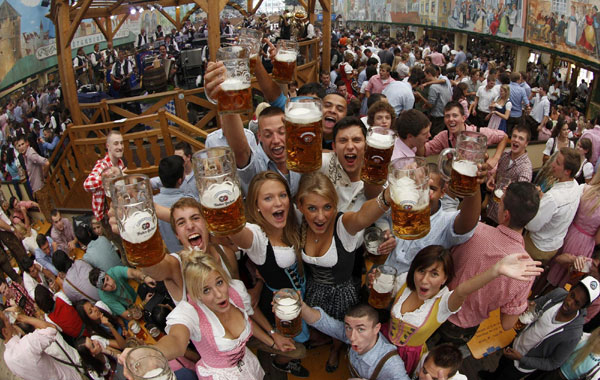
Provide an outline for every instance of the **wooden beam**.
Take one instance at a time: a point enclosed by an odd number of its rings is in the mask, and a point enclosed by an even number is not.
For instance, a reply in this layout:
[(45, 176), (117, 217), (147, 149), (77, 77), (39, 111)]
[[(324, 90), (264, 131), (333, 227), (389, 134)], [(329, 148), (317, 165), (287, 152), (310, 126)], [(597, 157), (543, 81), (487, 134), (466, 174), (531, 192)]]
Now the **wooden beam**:
[[(208, 43), (211, 61), (216, 61), (217, 52), (220, 46), (220, 13), (227, 3), (227, 0), (212, 0), (208, 2), (207, 14), (209, 35), (208, 36)], [(198, 2), (203, 0), (194, 0)]]
[(106, 29), (102, 24), (101, 19), (97, 18), (95, 18), (93, 19), (96, 24), (98, 28), (104, 36), (107, 41), (109, 40), (109, 36), (106, 30)]
[(129, 13), (126, 13), (120, 20), (116, 27), (114, 29), (112, 33), (112, 37), (114, 38), (114, 36), (119, 30), (127, 19), (128, 19), (129, 15)]
[(112, 25), (112, 20), (110, 16), (103, 19), (107, 20), (106, 21), (106, 31), (108, 36), (107, 41), (112, 43), (114, 37), (114, 33)]
[(250, 15), (255, 15), (258, 9), (259, 9), (263, 2), (263, 0), (259, 0), (258, 4), (254, 7), (250, 13), (252, 14)]
[(70, 20), (70, 24), (68, 24), (68, 28), (69, 26), (67, 37), (65, 41), (61, 41), (70, 45), (70, 44), (77, 30), (82, 19), (83, 19), (86, 12), (90, 6), (93, 0), (84, 0), (73, 20)]
[(323, 9), (322, 39), (322, 52), (321, 56), (322, 60), (321, 66), (321, 70), (326, 72), (330, 72), (331, 58), (331, 0), (319, 0)]
[(182, 19), (181, 22), (182, 25), (198, 10), (200, 9), (200, 6), (196, 4), (193, 8), (186, 13)]
[(181, 13), (180, 6), (177, 6), (176, 9), (176, 14), (177, 28), (178, 30), (181, 29)]
[(180, 31), (181, 27), (178, 21), (172, 18), (164, 9), (161, 8), (157, 10), (170, 22), (175, 26), (178, 31), (179, 29)]
[(307, 10), (308, 10), (308, 7), (304, 0), (298, 0), (298, 2), (301, 6)]
[(247, 12), (250, 13), (252, 12), (253, 6), (253, 0), (247, 0)]
[(310, 23), (314, 25), (316, 20), (316, 16), (315, 11), (316, 0), (308, 0), (308, 7), (307, 12), (309, 19)]

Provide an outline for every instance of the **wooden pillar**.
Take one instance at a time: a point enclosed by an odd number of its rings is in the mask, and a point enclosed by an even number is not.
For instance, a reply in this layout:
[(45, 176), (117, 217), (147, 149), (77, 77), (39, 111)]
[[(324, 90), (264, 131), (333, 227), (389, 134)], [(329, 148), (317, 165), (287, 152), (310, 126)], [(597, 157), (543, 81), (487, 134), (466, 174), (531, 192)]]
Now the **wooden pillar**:
[(108, 36), (107, 41), (107, 42), (113, 42), (114, 35), (115, 33), (113, 32), (112, 21), (111, 16), (107, 17), (106, 18), (106, 32)]
[(323, 45), (323, 49), (321, 57), (322, 59), (321, 70), (326, 72), (330, 72), (331, 54), (331, 12), (332, 2), (329, 0), (319, 0), (321, 4), (323, 11), (322, 37)]
[(220, 46), (220, 13), (227, 3), (227, 0), (209, 0), (207, 6), (208, 29), (209, 31), (208, 42), (210, 58), (210, 61), (216, 61), (217, 53)]
[(58, 10), (55, 24), (57, 40), (57, 54), (59, 70), (61, 80), (63, 96), (67, 106), (71, 112), (71, 117), (75, 125), (83, 125), (83, 122), (77, 96), (77, 91), (75, 77), (75, 73), (73, 68), (70, 32), (71, 23), (68, 0), (58, 0), (57, 9)]

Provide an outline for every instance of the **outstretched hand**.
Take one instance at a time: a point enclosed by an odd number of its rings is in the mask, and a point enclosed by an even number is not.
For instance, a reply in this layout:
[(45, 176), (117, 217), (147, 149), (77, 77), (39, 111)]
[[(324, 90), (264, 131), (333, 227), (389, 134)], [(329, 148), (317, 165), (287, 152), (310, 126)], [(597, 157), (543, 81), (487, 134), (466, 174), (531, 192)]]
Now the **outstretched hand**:
[(207, 96), (212, 99), (216, 99), (219, 92), (221, 83), (223, 83), (225, 79), (226, 70), (222, 62), (208, 62), (204, 78), (205, 84), (204, 88)]
[(495, 264), (496, 273), (499, 275), (503, 275), (517, 280), (528, 281), (533, 277), (540, 275), (543, 271), (540, 261), (533, 261), (527, 253), (516, 253), (505, 257)]

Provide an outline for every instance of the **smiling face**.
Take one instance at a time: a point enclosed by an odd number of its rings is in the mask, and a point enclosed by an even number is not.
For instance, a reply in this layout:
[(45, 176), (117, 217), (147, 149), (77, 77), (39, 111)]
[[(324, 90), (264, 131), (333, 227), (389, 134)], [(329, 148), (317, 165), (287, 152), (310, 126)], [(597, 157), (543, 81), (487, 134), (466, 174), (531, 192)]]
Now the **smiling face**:
[(261, 117), (259, 119), (258, 139), (261, 144), (263, 149), (268, 157), (277, 164), (284, 164), (286, 159), (285, 138), (285, 126), (283, 122), (283, 114), (281, 115), (277, 115)]
[(90, 302), (86, 302), (83, 307), (85, 312), (88, 317), (89, 318), (94, 321), (100, 321), (102, 316), (102, 314), (98, 307), (94, 306)]
[(338, 131), (334, 142), (332, 145), (334, 151), (341, 165), (352, 181), (358, 180), (360, 173), (363, 160), (366, 141), (361, 128), (358, 126), (352, 126)]
[(461, 109), (457, 107), (453, 107), (444, 112), (444, 122), (446, 126), (451, 134), (456, 135), (465, 129), (464, 123), (467, 117), (461, 113)]
[(515, 129), (512, 134), (511, 139), (511, 151), (513, 155), (518, 156), (522, 154), (526, 150), (528, 143), (528, 136), (526, 132), (522, 132)]
[(212, 311), (216, 313), (224, 313), (230, 308), (229, 295), (229, 286), (223, 277), (216, 271), (212, 271), (205, 277), (202, 293), (199, 300)]
[(257, 205), (259, 212), (269, 225), (277, 229), (282, 229), (285, 227), (289, 210), (290, 201), (284, 185), (280, 182), (275, 180), (268, 180), (263, 183), (258, 192)]
[(438, 293), (445, 283), (447, 279), (447, 277), (444, 271), (442, 262), (438, 262), (426, 268), (420, 268), (414, 271), (414, 276), (415, 290), (419, 299), (424, 300), (432, 298)]
[(570, 315), (574, 314), (579, 310), (583, 308), (588, 301), (589, 297), (585, 289), (581, 286), (574, 286), (570, 291), (567, 296), (564, 300), (560, 309), (561, 312), (565, 315)]
[(119, 159), (123, 157), (123, 139), (122, 135), (118, 134), (113, 134), (108, 137), (107, 142), (107, 147), (108, 153), (111, 158)]
[(102, 290), (106, 292), (112, 292), (116, 290), (117, 286), (115, 281), (107, 274), (106, 274), (104, 279), (104, 283), (102, 287)]
[(85, 346), (94, 357), (102, 352), (102, 347), (99, 342), (86, 337), (85, 340)]
[(195, 207), (183, 207), (172, 210), (172, 218), (174, 226), (174, 231), (181, 244), (187, 249), (194, 247), (198, 247), (201, 251), (205, 251), (207, 247), (209, 237), (206, 223), (199, 208)]
[(24, 140), (17, 140), (16, 144), (16, 148), (19, 153), (21, 154), (25, 154), (29, 146), (29, 144), (26, 140), (22, 139)]
[(325, 233), (332, 222), (337, 211), (334, 203), (329, 199), (320, 195), (312, 193), (308, 193), (299, 201), (299, 210), (302, 212), (309, 227), (315, 234), (320, 234)]
[(323, 102), (323, 113), (324, 117), (323, 132), (327, 135), (332, 135), (334, 126), (337, 122), (347, 115), (347, 103), (345, 99), (342, 95), (336, 94), (329, 94), (324, 97)]
[(381, 325), (380, 323), (374, 324), (367, 316), (361, 317), (354, 317), (346, 316), (344, 319), (345, 331), (347, 338), (350, 340), (351, 348), (360, 355), (364, 354), (370, 350), (376, 343)]

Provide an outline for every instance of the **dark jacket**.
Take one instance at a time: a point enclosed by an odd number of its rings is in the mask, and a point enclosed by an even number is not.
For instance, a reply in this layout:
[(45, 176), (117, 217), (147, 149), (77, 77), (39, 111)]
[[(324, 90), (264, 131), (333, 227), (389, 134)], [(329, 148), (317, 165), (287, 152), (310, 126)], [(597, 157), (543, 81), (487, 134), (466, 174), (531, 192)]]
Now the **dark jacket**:
[[(582, 309), (574, 319), (568, 323), (552, 331), (546, 335), (544, 339), (528, 352), (520, 359), (520, 366), (524, 369), (539, 369), (545, 371), (551, 371), (559, 367), (568, 359), (569, 355), (573, 352), (581, 337), (583, 332), (584, 319), (586, 314), (586, 309)], [(558, 288), (549, 293), (534, 300), (536, 304), (536, 311), (540, 311), (545, 312), (549, 309), (557, 304), (562, 303), (568, 293), (564, 288)], [(525, 333), (533, 324), (531, 324), (521, 333)]]

